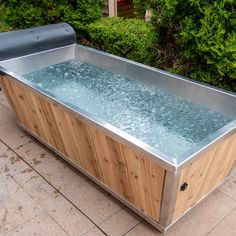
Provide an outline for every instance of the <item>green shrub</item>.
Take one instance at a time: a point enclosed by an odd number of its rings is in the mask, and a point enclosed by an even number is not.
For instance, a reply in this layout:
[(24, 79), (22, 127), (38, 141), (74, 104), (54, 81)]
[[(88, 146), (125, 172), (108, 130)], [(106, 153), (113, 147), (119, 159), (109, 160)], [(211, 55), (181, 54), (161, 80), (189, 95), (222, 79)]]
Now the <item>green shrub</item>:
[(146, 64), (150, 64), (154, 61), (155, 55), (156, 50), (153, 50), (153, 48), (156, 44), (156, 36), (155, 32), (153, 28), (150, 24), (146, 23), (142, 20), (136, 19), (124, 19), (116, 17), (111, 18), (103, 18), (96, 22), (91, 24), (87, 27), (87, 31), (93, 46), (97, 48), (116, 55), (120, 56)]
[(190, 77), (207, 83), (236, 91), (236, 0), (220, 0), (216, 1), (212, 0), (152, 0), (143, 1), (139, 0), (133, 0), (138, 4), (147, 9), (153, 9), (153, 17), (152, 21), (158, 30), (164, 33), (165, 38), (162, 38), (162, 44), (165, 40), (170, 41), (171, 38), (175, 39), (175, 43), (182, 49), (177, 60), (173, 61), (171, 70), (179, 71)]
[(104, 0), (0, 0), (0, 11), (1, 21), (5, 22), (8, 26), (14, 29), (19, 29), (60, 22), (64, 21), (72, 25), (77, 32), (83, 31), (86, 25), (102, 17), (101, 9), (103, 5)]

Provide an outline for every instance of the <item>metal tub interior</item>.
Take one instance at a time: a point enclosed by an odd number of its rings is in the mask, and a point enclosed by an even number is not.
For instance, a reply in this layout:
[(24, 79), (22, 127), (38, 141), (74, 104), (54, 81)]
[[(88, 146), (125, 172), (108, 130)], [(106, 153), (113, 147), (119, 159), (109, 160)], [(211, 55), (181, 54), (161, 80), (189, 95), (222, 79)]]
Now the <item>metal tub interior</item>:
[[(236, 119), (236, 95), (233, 93), (223, 91), (170, 73), (122, 58), (76, 44), (62, 47), (28, 55), (4, 61), (0, 61), (0, 78), (1, 85), (13, 108), (17, 114), (16, 100), (20, 98), (12, 98), (10, 88), (6, 85), (11, 82), (11, 86), (20, 87), (19, 92), (21, 88), (35, 96), (40, 96), (44, 101), (48, 101), (51, 105), (63, 110), (80, 121), (88, 127), (91, 127), (93, 134), (97, 129), (101, 138), (108, 137), (127, 151), (131, 150), (131, 156), (141, 155), (140, 160), (145, 158), (149, 161), (146, 165), (155, 165), (154, 169), (161, 169), (159, 178), (156, 183), (160, 182), (159, 187), (150, 185), (146, 188), (159, 188), (159, 205), (158, 214), (149, 212), (155, 211), (155, 205), (151, 206), (152, 210), (147, 210), (142, 208), (141, 203), (136, 205), (136, 201), (130, 200), (128, 196), (119, 192), (116, 188), (97, 176), (93, 173), (79, 164), (67, 153), (60, 150), (31, 129), (21, 122), (20, 115), (17, 113), (19, 125), (27, 131), (56, 152), (92, 179), (119, 199), (160, 230), (164, 232), (167, 229), (185, 213), (216, 188), (226, 179), (228, 175), (236, 157), (236, 120), (234, 120), (215, 132), (187, 151), (176, 160), (171, 157), (148, 145), (107, 123), (97, 117), (87, 113), (72, 104), (67, 103), (57, 99), (53, 94), (31, 85), (22, 79), (21, 75), (30, 72), (72, 59), (77, 59), (102, 68), (106, 70), (124, 75), (129, 78), (135, 78), (147, 84), (147, 83), (184, 98), (220, 112), (225, 113)], [(195, 189), (199, 192), (200, 188), (204, 189), (192, 201), (188, 202), (189, 193)], [(216, 176), (221, 176), (208, 186), (203, 184)], [(187, 184), (186, 186), (187, 190), (183, 192), (183, 184)], [(147, 167), (147, 172), (143, 174), (142, 178), (149, 174)], [(183, 206), (184, 198), (187, 203)], [(226, 152), (220, 153), (223, 148)], [(97, 157), (102, 158), (103, 153)], [(199, 182), (197, 186), (194, 182)], [(222, 166), (225, 168), (221, 171)]]

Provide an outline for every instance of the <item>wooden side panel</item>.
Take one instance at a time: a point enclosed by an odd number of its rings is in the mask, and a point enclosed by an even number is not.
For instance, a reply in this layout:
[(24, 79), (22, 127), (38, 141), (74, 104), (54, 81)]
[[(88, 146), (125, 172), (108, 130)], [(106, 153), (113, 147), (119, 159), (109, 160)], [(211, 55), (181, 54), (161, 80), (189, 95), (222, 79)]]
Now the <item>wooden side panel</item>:
[(69, 158), (77, 165), (87, 171), (137, 208), (156, 221), (159, 220), (160, 209), (165, 170), (150, 159), (119, 143), (106, 135), (101, 131), (92, 127), (85, 122), (76, 117), (72, 113), (35, 92), (29, 88), (23, 86), (7, 77), (2, 77), (0, 80), (1, 84), (14, 108), (20, 122), (26, 127), (60, 152)]
[[(183, 169), (180, 180), (179, 187), (179, 191), (177, 194), (177, 199), (173, 219), (174, 220), (178, 219), (181, 215), (220, 184), (228, 175), (236, 159), (236, 134), (235, 134), (217, 144), (216, 146), (205, 153), (191, 165)], [(180, 187), (184, 182), (188, 182), (188, 188), (184, 191), (180, 191)]]

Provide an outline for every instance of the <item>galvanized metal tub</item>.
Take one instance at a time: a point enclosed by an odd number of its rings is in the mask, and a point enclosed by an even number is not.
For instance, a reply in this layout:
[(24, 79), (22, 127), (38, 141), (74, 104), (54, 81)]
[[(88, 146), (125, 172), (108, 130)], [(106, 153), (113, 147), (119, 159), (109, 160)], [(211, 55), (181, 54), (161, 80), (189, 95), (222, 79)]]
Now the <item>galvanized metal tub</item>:
[(174, 94), (215, 110), (236, 117), (236, 95), (205, 85), (141, 64), (73, 43), (68, 45), (29, 54), (11, 59), (0, 61), (0, 84), (17, 116), (19, 124), (22, 128), (35, 137), (85, 174), (157, 228), (163, 232), (206, 196), (224, 182), (228, 176), (236, 158), (236, 119), (210, 135), (176, 159), (169, 156), (111, 125), (97, 117), (82, 110), (78, 107), (58, 99), (52, 94), (38, 87), (26, 82), (20, 75), (72, 59), (78, 59), (109, 71), (131, 77)]

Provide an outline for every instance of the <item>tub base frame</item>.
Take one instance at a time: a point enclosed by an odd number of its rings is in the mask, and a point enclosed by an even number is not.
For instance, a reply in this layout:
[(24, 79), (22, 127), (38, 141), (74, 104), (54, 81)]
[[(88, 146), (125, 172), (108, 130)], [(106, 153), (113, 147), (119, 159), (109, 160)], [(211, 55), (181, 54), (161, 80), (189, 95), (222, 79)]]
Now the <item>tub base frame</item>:
[[(98, 185), (130, 209), (159, 231), (161, 232), (163, 236), (165, 235), (168, 230), (186, 214), (192, 210), (194, 208), (203, 200), (213, 193), (229, 179), (229, 175), (218, 185), (210, 192), (202, 198), (197, 202), (182, 215), (177, 219), (173, 221), (164, 227), (160, 224), (152, 219), (141, 211), (135, 207), (123, 198), (114, 192), (104, 184), (95, 177), (85, 170), (72, 161), (67, 157), (45, 141), (22, 124), (18, 121), (17, 122), (18, 126), (27, 133), (51, 150), (59, 156), (64, 160), (70, 164), (79, 171), (92, 181)], [(164, 221), (166, 225), (168, 221), (171, 221), (171, 219), (169, 219)], [(175, 182), (179, 180), (179, 178), (178, 177), (175, 181)], [(163, 202), (165, 199), (165, 197), (163, 197)], [(166, 196), (168, 196), (168, 193), (166, 193)], [(161, 210), (164, 211), (164, 209)]]

